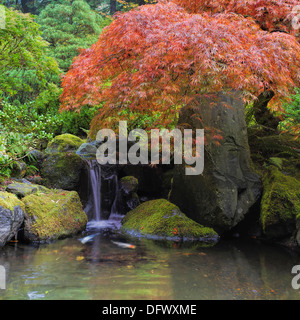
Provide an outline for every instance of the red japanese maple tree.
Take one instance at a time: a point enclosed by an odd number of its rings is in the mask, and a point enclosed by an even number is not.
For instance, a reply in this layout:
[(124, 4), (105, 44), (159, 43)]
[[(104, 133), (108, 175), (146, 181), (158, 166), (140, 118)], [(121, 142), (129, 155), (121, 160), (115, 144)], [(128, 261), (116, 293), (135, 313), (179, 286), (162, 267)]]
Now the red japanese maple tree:
[(300, 5), (300, 0), (171, 0), (175, 3), (183, 7), (190, 13), (197, 13), (208, 12), (212, 14), (221, 13), (227, 13), (231, 12), (240, 14), (246, 17), (253, 17), (263, 30), (272, 31), (284, 31), (295, 35), (298, 31), (292, 26), (292, 21), (297, 13), (296, 6)]
[[(91, 136), (94, 136), (98, 129), (112, 125), (113, 118), (119, 121), (122, 117), (119, 110), (126, 109), (151, 115), (156, 112), (160, 113), (157, 123), (167, 126), (180, 107), (189, 103), (199, 95), (221, 91), (238, 90), (242, 91), (245, 99), (249, 101), (268, 89), (275, 93), (272, 103), (273, 110), (280, 110), (281, 102), (289, 96), (295, 86), (300, 86), (300, 45), (294, 36), (287, 33), (265, 31), (255, 20), (259, 21), (259, 14), (254, 20), (251, 13), (255, 9), (249, 6), (250, 17), (245, 17), (246, 13), (242, 13), (242, 2), (263, 2), (256, 0), (250, 1), (228, 1), (174, 0), (174, 2), (163, 2), (153, 5), (148, 5), (117, 15), (111, 25), (104, 29), (97, 43), (82, 52), (74, 61), (69, 71), (63, 79), (62, 110), (79, 109), (84, 105), (101, 105), (99, 113), (91, 123)], [(232, 12), (231, 7), (234, 2), (237, 9)], [(265, 29), (272, 30), (271, 23)], [(276, 1), (291, 3), (295, 1)], [(271, 19), (275, 25), (277, 29), (277, 23)], [(275, 2), (264, 0), (268, 3)]]

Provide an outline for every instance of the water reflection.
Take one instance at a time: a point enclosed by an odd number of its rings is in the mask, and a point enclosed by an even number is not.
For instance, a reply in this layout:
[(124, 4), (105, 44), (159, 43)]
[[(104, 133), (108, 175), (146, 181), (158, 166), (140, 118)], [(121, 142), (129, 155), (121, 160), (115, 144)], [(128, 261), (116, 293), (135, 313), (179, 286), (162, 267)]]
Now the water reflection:
[(300, 299), (300, 293), (291, 287), (292, 274), (291, 270), (294, 265), (300, 264), (299, 257), (280, 248), (260, 244), (237, 241), (233, 242), (224, 241), (213, 247), (207, 248), (193, 245), (188, 247), (184, 247), (177, 244), (140, 240), (133, 242), (136, 246), (135, 250), (120, 248), (110, 240), (123, 241), (130, 241), (121, 237), (115, 232), (111, 232), (106, 231), (97, 235), (89, 242), (83, 245), (78, 238), (62, 240), (46, 245), (35, 246), (20, 244), (12, 244), (0, 249), (0, 264), (5, 266), (7, 271), (7, 290), (0, 290), (0, 299), (97, 299), (110, 300), (119, 299), (123, 300), (152, 299), (187, 299), (191, 300), (210, 299)]

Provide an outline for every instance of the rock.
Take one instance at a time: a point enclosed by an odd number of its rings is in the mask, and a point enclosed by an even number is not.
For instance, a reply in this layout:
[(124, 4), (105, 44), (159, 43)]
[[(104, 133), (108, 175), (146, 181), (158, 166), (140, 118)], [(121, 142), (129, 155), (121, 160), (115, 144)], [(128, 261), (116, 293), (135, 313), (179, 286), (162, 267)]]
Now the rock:
[(9, 241), (16, 235), (24, 220), (24, 205), (15, 195), (5, 192), (0, 192), (0, 247), (5, 245)]
[(38, 174), (31, 176), (26, 176), (26, 178), (30, 183), (35, 184), (41, 185), (43, 182), (43, 181), (42, 177)]
[(125, 194), (130, 195), (128, 194), (136, 193), (138, 189), (138, 183), (139, 185), (138, 179), (133, 176), (127, 176), (120, 179), (120, 187), (124, 192)]
[(74, 191), (69, 191), (49, 190), (49, 193), (45, 194), (32, 194), (23, 198), (23, 202), (25, 206), (24, 240), (32, 242), (44, 242), (67, 237), (72, 236), (84, 230), (87, 222), (87, 217), (83, 210), (78, 194)]
[(185, 165), (175, 165), (172, 189), (170, 195), (170, 200), (177, 205), (192, 219), (202, 224), (213, 228), (220, 233), (229, 230), (243, 220), (249, 209), (259, 199), (261, 192), (261, 182), (259, 176), (254, 173), (251, 166), (250, 155), (247, 136), (247, 128), (245, 120), (245, 107), (238, 92), (231, 95), (220, 93), (209, 97), (202, 97), (198, 99), (197, 104), (184, 108), (179, 119), (179, 125), (189, 124), (192, 129), (214, 128), (221, 131), (222, 139), (220, 147), (210, 141), (205, 147), (204, 166), (204, 171), (201, 175), (189, 176), (185, 174)]
[(94, 144), (90, 143), (85, 143), (81, 145), (76, 152), (76, 154), (83, 158), (88, 159), (96, 159), (96, 156), (97, 148)]
[(52, 140), (49, 143), (45, 151), (47, 154), (51, 154), (61, 152), (76, 152), (76, 151), (84, 142), (83, 140), (76, 136), (71, 134), (64, 134), (57, 136)]
[(137, 178), (139, 183), (139, 196), (145, 196), (151, 199), (160, 198), (162, 194), (162, 179), (163, 171), (162, 166), (151, 167), (150, 165), (133, 165), (129, 163), (126, 165), (120, 165), (119, 176), (133, 176)]
[(28, 183), (16, 182), (14, 182), (6, 187), (6, 191), (15, 194), (18, 198), (22, 198), (30, 194), (31, 194), (35, 193), (39, 191), (44, 192), (48, 189), (44, 187), (39, 185)]
[(159, 199), (146, 202), (138, 206), (138, 207), (126, 214), (122, 221), (122, 225), (121, 230), (133, 236), (140, 237), (144, 237), (152, 239), (180, 240), (199, 241), (210, 243), (216, 243), (218, 240), (218, 235), (213, 229), (204, 227), (190, 219), (183, 213), (180, 210), (177, 206), (164, 199)]
[(47, 155), (43, 152), (35, 149), (31, 151), (30, 152), (26, 158), (26, 163), (27, 163), (34, 166), (39, 169), (40, 169), (41, 166), (43, 162)]
[(300, 245), (300, 228), (298, 228), (297, 235), (296, 236), (296, 240), (299, 247)]
[(267, 172), (263, 178), (263, 186), (264, 188), (261, 205), (261, 215), (260, 219), (264, 234), (270, 238), (280, 238), (289, 236), (296, 232), (296, 228), (300, 231), (300, 181), (291, 176), (287, 176), (280, 172), (278, 168), (274, 166), (270, 166)]
[(15, 161), (13, 164), (11, 175), (13, 177), (19, 179), (23, 178), (25, 176), (27, 168), (27, 165), (22, 161)]
[(44, 185), (49, 188), (54, 188), (66, 190), (73, 190), (77, 191), (80, 187), (80, 182), (81, 172), (84, 168), (84, 160), (74, 153), (56, 153), (51, 155), (46, 158), (41, 168), (41, 176), (43, 180)]
[(117, 213), (121, 214), (125, 214), (131, 210), (135, 209), (140, 203), (140, 202), (139, 198), (137, 194), (139, 183), (138, 179), (133, 176), (127, 176), (122, 178), (121, 178), (119, 182), (119, 188), (117, 198)]

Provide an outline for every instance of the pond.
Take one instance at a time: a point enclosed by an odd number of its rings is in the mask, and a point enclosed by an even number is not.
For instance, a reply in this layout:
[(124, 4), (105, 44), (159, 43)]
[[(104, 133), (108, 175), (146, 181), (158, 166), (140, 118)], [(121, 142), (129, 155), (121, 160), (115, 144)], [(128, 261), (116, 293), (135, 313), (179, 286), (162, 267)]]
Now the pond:
[[(183, 245), (175, 242), (156, 242), (144, 239), (128, 240), (118, 233), (119, 219), (115, 217), (109, 221), (97, 223), (90, 222), (85, 233), (76, 237), (57, 241), (49, 244), (33, 245), (17, 243), (10, 243), (0, 250), (0, 264), (6, 268), (6, 290), (0, 290), (0, 300), (18, 299), (27, 300), (62, 300), (66, 299), (80, 300), (179, 300), (228, 299), (232, 300), (249, 299), (253, 300), (268, 299), (300, 300), (300, 290), (292, 289), (291, 282), (293, 277), (291, 270), (293, 266), (300, 263), (300, 256), (280, 247), (263, 244), (256, 241), (224, 240), (212, 247), (203, 247), (198, 244)], [(132, 244), (132, 248), (124, 248), (119, 242)]]

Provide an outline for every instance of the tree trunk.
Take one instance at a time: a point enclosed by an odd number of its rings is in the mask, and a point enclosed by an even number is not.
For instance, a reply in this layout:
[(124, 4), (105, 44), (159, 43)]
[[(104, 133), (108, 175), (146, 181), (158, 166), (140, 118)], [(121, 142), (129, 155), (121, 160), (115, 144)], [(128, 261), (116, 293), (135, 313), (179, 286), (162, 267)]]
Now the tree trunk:
[(116, 0), (110, 0), (110, 14), (113, 15), (115, 14), (116, 10)]
[(21, 0), (22, 12), (24, 13), (28, 13), (30, 12), (30, 8), (28, 6), (29, 0)]

